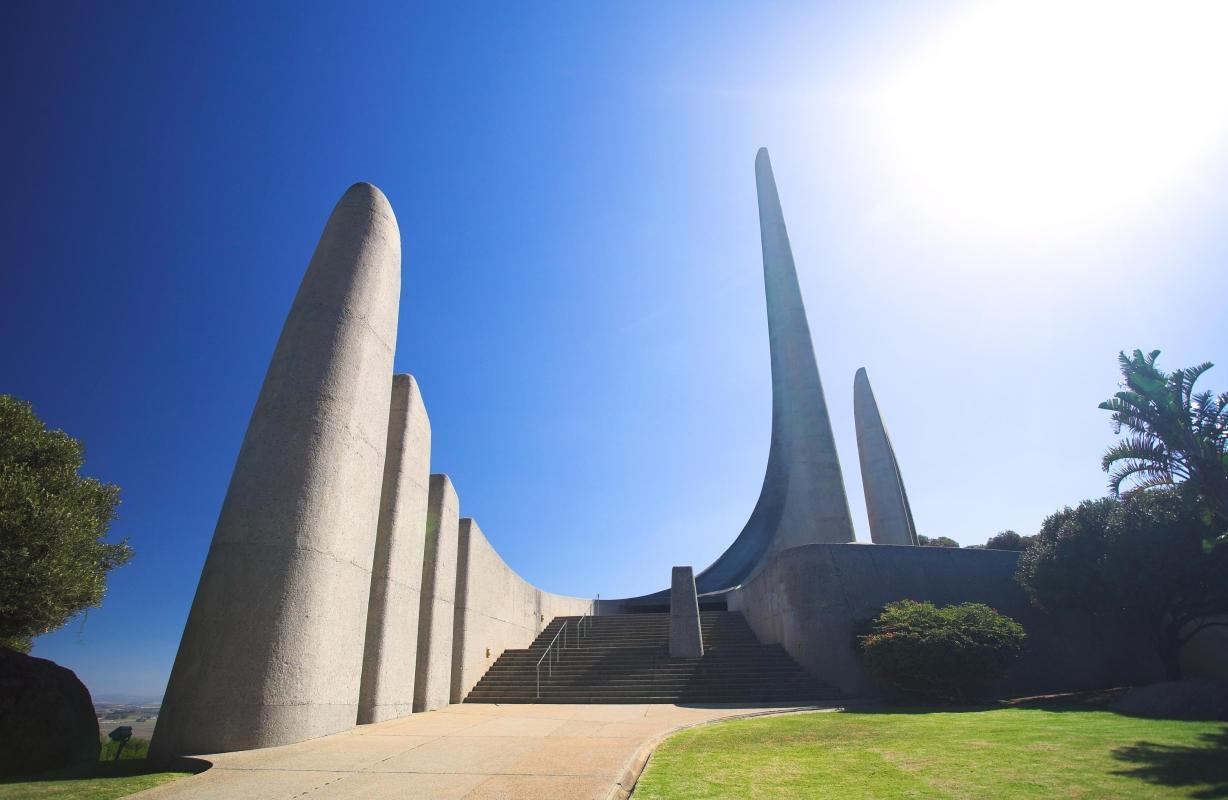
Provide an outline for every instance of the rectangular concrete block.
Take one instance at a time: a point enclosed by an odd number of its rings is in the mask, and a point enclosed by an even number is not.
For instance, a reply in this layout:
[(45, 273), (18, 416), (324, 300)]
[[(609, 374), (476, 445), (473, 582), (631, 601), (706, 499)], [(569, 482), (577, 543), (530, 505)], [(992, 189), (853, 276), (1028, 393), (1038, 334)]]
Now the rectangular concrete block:
[(387, 446), (368, 612), (358, 718), (360, 725), (406, 716), (413, 708), (423, 561), (426, 534), (431, 433), (429, 421), (418, 386), (411, 375), (394, 375)]
[(449, 478), (441, 474), (432, 474), (429, 481), (428, 506), (422, 577), (422, 592), (419, 616), (417, 658), (413, 711), (418, 712), (440, 708), (448, 705), (451, 685), (452, 645), (459, 529), (459, 500)]
[(703, 655), (703, 644), (693, 567), (688, 566), (677, 566), (672, 569), (670, 604), (670, 633), (669, 656), (676, 658), (695, 658)]

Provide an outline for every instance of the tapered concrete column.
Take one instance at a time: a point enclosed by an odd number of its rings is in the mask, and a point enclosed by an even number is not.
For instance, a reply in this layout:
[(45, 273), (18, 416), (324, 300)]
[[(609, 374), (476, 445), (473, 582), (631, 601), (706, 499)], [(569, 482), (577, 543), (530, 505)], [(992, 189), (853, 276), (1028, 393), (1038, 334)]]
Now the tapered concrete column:
[(451, 682), (452, 650), (459, 528), (459, 503), (457, 495), (448, 476), (434, 473), (430, 479), (418, 638), (416, 675), (413, 712), (427, 711), (446, 706), (449, 701)]
[(400, 286), (400, 243), (396, 221), (384, 195), (370, 184), (356, 184), (345, 193), (332, 212), (287, 317), (243, 442), (179, 648), (152, 743), (153, 755), (196, 754), (287, 744), (348, 729), (355, 724), (386, 441)]
[(428, 416), (418, 387), (412, 376), (403, 374), (393, 378), (386, 457), (367, 624), (358, 723), (365, 724), (404, 716), (412, 712), (427, 513), (431, 433)]
[(854, 390), (854, 405), (856, 432), (863, 485), (872, 541), (877, 544), (917, 545), (918, 541), (909, 503), (891, 441), (884, 424), (865, 369), (861, 368), (856, 372)]
[(692, 567), (688, 566), (675, 566), (672, 570), (672, 576), (670, 598), (670, 631), (669, 656), (676, 658), (693, 658), (702, 656), (704, 652), (695, 580)]
[[(487, 543), (477, 522), (470, 518), (461, 518), (458, 527), (458, 543), (456, 585), (453, 615), (452, 654), (449, 700), (453, 703), (461, 703), (467, 691), (476, 680), (466, 675), (466, 653), (469, 636), (478, 633), (467, 628), (467, 615), (470, 605), (470, 581), (490, 581), (494, 576), (487, 574), (473, 575), (474, 570), (482, 567), (473, 556), (476, 548)], [(508, 596), (503, 598), (503, 604), (512, 605), (516, 598)]]

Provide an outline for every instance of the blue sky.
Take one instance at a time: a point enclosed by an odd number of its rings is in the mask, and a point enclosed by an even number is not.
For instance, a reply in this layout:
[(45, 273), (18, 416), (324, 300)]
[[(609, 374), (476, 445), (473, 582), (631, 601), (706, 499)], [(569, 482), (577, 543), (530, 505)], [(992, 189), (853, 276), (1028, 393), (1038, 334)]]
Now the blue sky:
[[(451, 474), (463, 504), (515, 570), (549, 591), (610, 597), (659, 589), (673, 564), (708, 565), (738, 533), (759, 492), (770, 426), (768, 357), (753, 176), (756, 148), (772, 153), (859, 538), (868, 539), (853, 430), (852, 375), (866, 366), (897, 449), (920, 532), (973, 544), (1006, 527), (1031, 534), (1048, 512), (1105, 491), (1098, 458), (1113, 436), (1098, 402), (1115, 391), (1117, 350), (1160, 347), (1164, 366), (1228, 360), (1226, 208), (1228, 103), (1214, 83), (1223, 57), (1210, 39), (1224, 20), (1193, 4), (1154, 20), (1136, 6), (1116, 14), (1092, 4), (843, 3), (289, 4), (32, 3), (0, 8), (5, 191), (0, 197), (0, 390), (29, 400), (44, 419), (87, 443), (87, 471), (124, 489), (115, 535), (130, 538), (137, 558), (113, 575), (103, 608), (38, 641), (34, 653), (74, 668), (96, 695), (161, 694), (238, 448), (284, 316), (332, 203), (357, 179), (380, 185), (394, 206), (403, 236), (404, 275), (396, 369), (418, 376), (433, 424), (433, 469)], [(1206, 376), (1207, 387), (1228, 389), (1228, 365)]]

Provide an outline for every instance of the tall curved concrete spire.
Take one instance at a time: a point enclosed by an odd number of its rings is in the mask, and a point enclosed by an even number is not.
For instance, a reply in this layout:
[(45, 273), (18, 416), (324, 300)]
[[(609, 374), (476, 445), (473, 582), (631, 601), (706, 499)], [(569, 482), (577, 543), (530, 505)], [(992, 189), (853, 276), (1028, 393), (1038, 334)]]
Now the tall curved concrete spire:
[(336, 204), (307, 269), (280, 336), (241, 447), (175, 661), (152, 742), (154, 756), (207, 753), (281, 745), (350, 729), (356, 720), (387, 436), (400, 287), (400, 241), (396, 219), (385, 197), (374, 185), (357, 183)]
[[(735, 587), (755, 572), (767, 557), (783, 549), (805, 544), (852, 542), (855, 538), (843, 479), (781, 206), (767, 150), (758, 150), (755, 167), (759, 210), (772, 382), (772, 429), (768, 461), (761, 492), (750, 518), (731, 546), (711, 565), (696, 577), (697, 591), (702, 594)], [(638, 598), (610, 602), (612, 606), (650, 605), (669, 600), (667, 591)]]
[(872, 390), (865, 367), (857, 371), (854, 384), (854, 405), (856, 432), (863, 485), (872, 541), (877, 544), (917, 545), (918, 541), (912, 514), (896, 457)]
[(742, 532), (728, 550), (696, 578), (699, 592), (711, 592), (737, 585), (752, 573), (764, 558), (786, 548), (813, 543), (855, 541), (851, 516), (806, 314), (774, 176), (766, 147), (757, 152), (755, 167), (761, 236), (772, 381), (772, 432), (767, 468), (759, 499)]

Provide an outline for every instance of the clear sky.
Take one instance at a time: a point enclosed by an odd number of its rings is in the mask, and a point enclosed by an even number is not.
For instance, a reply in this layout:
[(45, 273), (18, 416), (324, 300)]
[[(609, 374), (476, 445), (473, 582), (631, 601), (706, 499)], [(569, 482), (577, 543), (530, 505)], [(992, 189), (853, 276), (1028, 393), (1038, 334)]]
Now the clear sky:
[(859, 539), (868, 540), (853, 427), (852, 375), (866, 366), (896, 447), (920, 533), (976, 544), (1005, 527), (1032, 534), (1047, 513), (1106, 491), (1098, 457), (1114, 436), (1098, 403), (1116, 390), (1118, 349), (1160, 348), (1167, 368), (1214, 360), (1207, 387), (1228, 390), (1228, 197), (1227, 12), (1222, 4), (1047, 3), (430, 3), (37, 3), (0, 6), (0, 124), (5, 190), (0, 196), (0, 390), (30, 400), (40, 416), (87, 443), (87, 471), (124, 489), (114, 536), (129, 537), (137, 557), (113, 576), (104, 606), (37, 643), (34, 652), (74, 668), (97, 696), (161, 695), (235, 457), (286, 311), (332, 204), (357, 179), (380, 185), (395, 208), (403, 237), (404, 275), (396, 369), (418, 376), (433, 424), (433, 469), (451, 474), (463, 505), (515, 570), (544, 589), (585, 596), (634, 594), (665, 587), (671, 564), (708, 565), (738, 533), (759, 492), (770, 429), (769, 370), (753, 174), (755, 149), (771, 149)]

